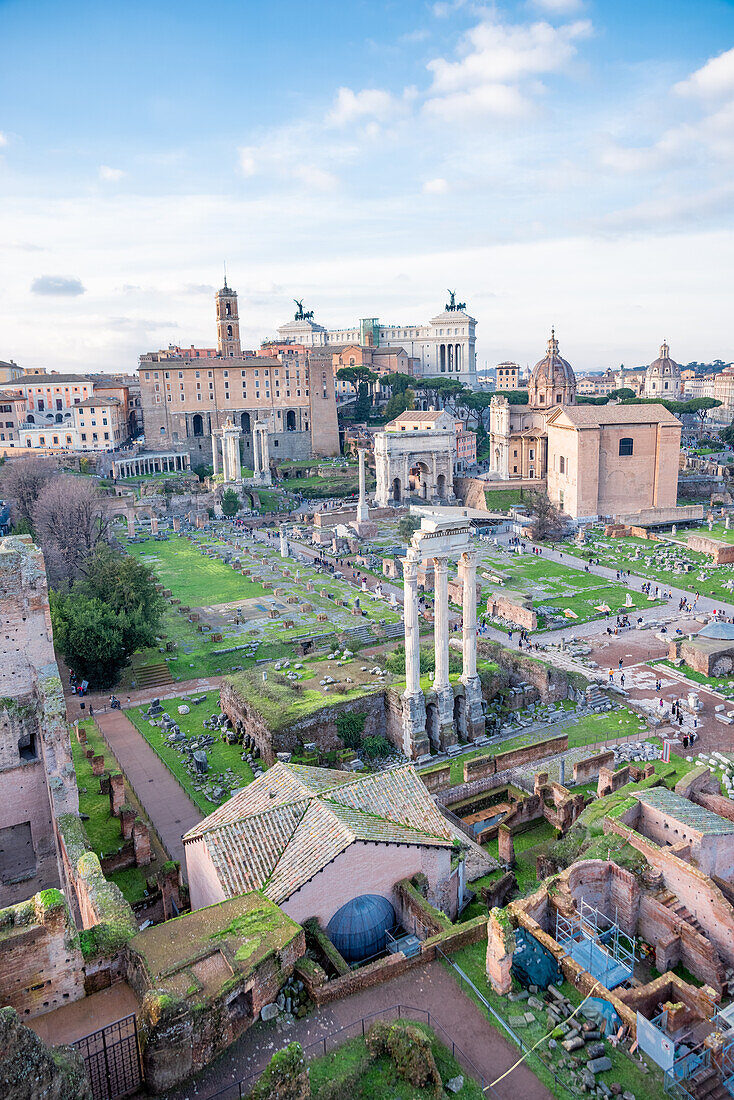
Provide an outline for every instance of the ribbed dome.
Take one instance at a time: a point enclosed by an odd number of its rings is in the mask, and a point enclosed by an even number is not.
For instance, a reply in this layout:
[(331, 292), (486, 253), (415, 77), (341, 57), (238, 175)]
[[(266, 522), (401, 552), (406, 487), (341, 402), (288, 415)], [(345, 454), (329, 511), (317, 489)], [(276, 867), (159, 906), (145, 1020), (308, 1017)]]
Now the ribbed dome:
[(660, 356), (650, 364), (646, 371), (644, 393), (648, 397), (664, 397), (675, 398), (679, 397), (682, 389), (680, 365), (670, 358), (668, 343), (664, 341), (660, 348)]
[(533, 369), (529, 384), (529, 405), (539, 407), (547, 407), (560, 404), (571, 404), (575, 402), (576, 384), (575, 374), (570, 364), (560, 356), (554, 330), (552, 330), (545, 357), (538, 362)]
[(396, 925), (395, 911), (390, 901), (379, 895), (368, 894), (359, 896), (342, 906), (329, 921), (326, 931), (333, 944), (347, 961), (360, 961), (377, 954), (385, 949), (386, 933)]
[(681, 368), (679, 364), (672, 360), (669, 353), (669, 347), (665, 341), (660, 348), (660, 354), (658, 358), (651, 363), (647, 370), (647, 375), (674, 376), (679, 376)]

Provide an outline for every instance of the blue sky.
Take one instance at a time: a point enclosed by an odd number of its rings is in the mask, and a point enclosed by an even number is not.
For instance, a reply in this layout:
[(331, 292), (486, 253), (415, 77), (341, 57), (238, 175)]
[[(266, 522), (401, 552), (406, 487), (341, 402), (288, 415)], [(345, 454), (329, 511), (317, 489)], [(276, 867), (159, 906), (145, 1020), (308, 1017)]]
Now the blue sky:
[(339, 325), (377, 314), (386, 321), (422, 322), (442, 307), (447, 286), (455, 287), (479, 321), (479, 363), (540, 358), (551, 323), (555, 323), (563, 352), (578, 369), (650, 361), (664, 336), (678, 359), (734, 357), (730, 331), (734, 181), (734, 5), (716, 0), (521, 0), (482, 5), (465, 0), (346, 2), (88, 3), (0, 1), (0, 358), (57, 369), (134, 369), (138, 353), (169, 343), (213, 343), (213, 295), (226, 259), (231, 284), (239, 290), (244, 343), (254, 347), (290, 316), (293, 297), (303, 298), (323, 324)]

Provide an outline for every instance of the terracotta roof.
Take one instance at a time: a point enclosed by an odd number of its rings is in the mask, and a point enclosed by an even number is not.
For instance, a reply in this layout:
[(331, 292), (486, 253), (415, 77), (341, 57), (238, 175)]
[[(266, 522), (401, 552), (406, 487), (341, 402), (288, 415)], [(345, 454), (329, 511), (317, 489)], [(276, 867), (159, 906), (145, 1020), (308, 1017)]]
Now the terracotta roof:
[(411, 764), (365, 776), (332, 770), (279, 763), (184, 835), (184, 844), (203, 840), (227, 897), (260, 888), (267, 897), (279, 904), (356, 841), (450, 847), (453, 836)]
[(419, 410), (409, 410), (404, 412), (389, 423), (399, 423), (427, 421), (435, 421), (444, 415), (451, 415), (442, 410), (421, 411)]
[[(611, 405), (599, 406), (585, 405), (561, 406), (558, 411), (564, 415), (577, 427), (595, 427), (607, 425), (644, 424), (657, 423), (680, 425), (680, 421), (661, 404), (651, 403), (651, 404)], [(549, 422), (557, 418), (558, 412), (549, 417)]]

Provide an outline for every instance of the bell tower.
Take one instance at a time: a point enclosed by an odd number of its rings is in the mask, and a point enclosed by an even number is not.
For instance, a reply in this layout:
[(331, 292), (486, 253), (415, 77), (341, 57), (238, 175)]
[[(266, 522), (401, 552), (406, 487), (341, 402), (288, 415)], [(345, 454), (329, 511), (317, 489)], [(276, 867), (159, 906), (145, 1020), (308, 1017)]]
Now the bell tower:
[(220, 356), (228, 358), (241, 358), (242, 354), (240, 337), (237, 293), (228, 287), (225, 273), (224, 286), (216, 293), (216, 310), (218, 351)]

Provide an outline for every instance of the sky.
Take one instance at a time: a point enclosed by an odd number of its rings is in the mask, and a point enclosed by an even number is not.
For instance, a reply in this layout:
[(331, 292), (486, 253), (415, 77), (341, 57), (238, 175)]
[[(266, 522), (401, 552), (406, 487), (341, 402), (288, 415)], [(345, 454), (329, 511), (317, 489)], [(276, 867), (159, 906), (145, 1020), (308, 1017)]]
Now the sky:
[(734, 243), (734, 1), (726, 0), (508, 0), (485, 4), (462, 0), (269, 0), (73, 2), (69, 0), (0, 0), (0, 359), (62, 371), (133, 371), (140, 354), (169, 344), (214, 346), (214, 293), (224, 278), (239, 292), (242, 346), (255, 348), (293, 315), (295, 297), (327, 328), (355, 324), (360, 317), (379, 316), (384, 323), (420, 324), (441, 310), (451, 287), (476, 319), (479, 368), (508, 359), (531, 364), (542, 357), (552, 324), (564, 355), (578, 371), (650, 362), (665, 338), (678, 362), (734, 359), (731, 326)]

